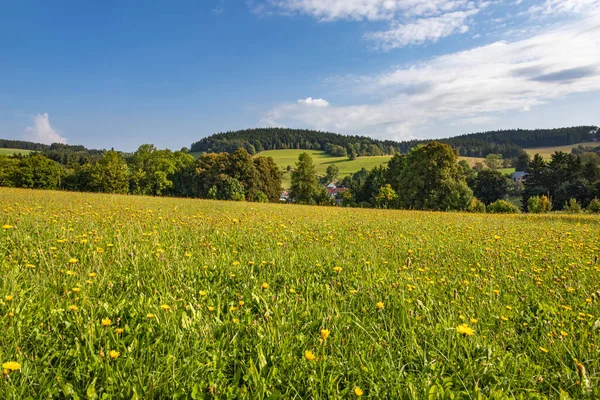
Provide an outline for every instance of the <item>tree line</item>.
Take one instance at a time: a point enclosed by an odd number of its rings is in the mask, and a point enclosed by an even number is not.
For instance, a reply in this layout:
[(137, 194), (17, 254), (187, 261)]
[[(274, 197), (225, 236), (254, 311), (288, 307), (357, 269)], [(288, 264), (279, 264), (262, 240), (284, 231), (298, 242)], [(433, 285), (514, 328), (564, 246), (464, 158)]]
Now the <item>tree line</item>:
[(61, 189), (75, 191), (203, 198), (228, 200), (269, 201), (278, 201), (281, 190), (281, 173), (271, 158), (261, 157), (253, 157), (244, 149), (239, 149), (233, 153), (205, 154), (196, 159), (185, 151), (160, 150), (149, 144), (144, 144), (134, 153), (126, 157), (121, 153), (112, 150), (103, 152), (95, 162), (68, 162), (65, 166), (39, 152), (28, 155), (0, 156), (0, 186), (41, 189)]

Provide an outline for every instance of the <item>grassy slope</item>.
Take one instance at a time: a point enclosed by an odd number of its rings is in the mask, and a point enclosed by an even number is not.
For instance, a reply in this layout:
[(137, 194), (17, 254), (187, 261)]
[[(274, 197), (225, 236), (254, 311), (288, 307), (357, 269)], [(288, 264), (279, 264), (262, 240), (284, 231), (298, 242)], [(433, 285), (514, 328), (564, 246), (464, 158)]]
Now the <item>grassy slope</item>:
[(26, 155), (32, 152), (31, 150), (18, 149), (4, 148), (0, 148), (0, 155), (12, 155), (16, 153), (18, 154), (22, 154)]
[[(530, 215), (497, 215), (349, 209), (25, 190), (0, 188), (0, 224), (17, 229), (0, 229), (0, 323), (0, 362), (17, 361), (23, 366), (0, 382), (0, 399), (93, 397), (122, 398), (193, 398), (267, 398), (278, 390), (284, 398), (354, 398), (354, 387), (360, 386), (366, 398), (428, 398), (438, 385), (458, 398), (513, 398), (527, 392), (554, 399), (561, 388), (572, 398), (600, 398), (600, 337), (597, 326), (600, 302), (593, 293), (598, 289), (599, 218), (590, 216)], [(585, 393), (573, 358), (585, 365), (593, 393)], [(465, 323), (474, 328), (473, 336), (462, 336), (455, 328)], [(321, 328), (331, 332), (325, 343), (319, 340)], [(315, 355), (315, 361), (303, 358), (307, 349)]]
[(580, 145), (592, 147), (600, 146), (600, 142), (585, 142), (579, 143), (563, 146), (547, 147), (534, 148), (530, 148), (524, 149), (532, 158), (535, 154), (539, 154), (546, 159), (550, 159), (552, 154), (557, 151), (561, 151), (567, 153), (571, 153), (572, 148), (576, 147)]

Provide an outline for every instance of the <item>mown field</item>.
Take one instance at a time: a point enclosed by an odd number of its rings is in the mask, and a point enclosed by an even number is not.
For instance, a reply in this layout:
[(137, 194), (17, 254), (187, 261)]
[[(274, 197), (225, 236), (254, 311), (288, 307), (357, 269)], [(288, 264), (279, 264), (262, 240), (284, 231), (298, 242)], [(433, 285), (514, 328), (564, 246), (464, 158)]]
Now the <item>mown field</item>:
[(558, 151), (567, 153), (571, 153), (573, 148), (581, 145), (587, 147), (596, 147), (600, 146), (600, 142), (583, 142), (569, 145), (561, 146), (547, 147), (533, 148), (523, 149), (532, 157), (536, 154), (540, 154), (543, 158), (549, 160), (554, 153)]
[(600, 218), (589, 216), (549, 215), (488, 215), (329, 208), (22, 190), (0, 188), (0, 328), (0, 360), (4, 370), (0, 390), (1, 399), (46, 398), (415, 398), (600, 398), (600, 279)]
[(17, 149), (4, 148), (0, 148), (0, 155), (6, 155), (21, 154), (26, 155), (31, 153), (32, 152), (31, 150)]

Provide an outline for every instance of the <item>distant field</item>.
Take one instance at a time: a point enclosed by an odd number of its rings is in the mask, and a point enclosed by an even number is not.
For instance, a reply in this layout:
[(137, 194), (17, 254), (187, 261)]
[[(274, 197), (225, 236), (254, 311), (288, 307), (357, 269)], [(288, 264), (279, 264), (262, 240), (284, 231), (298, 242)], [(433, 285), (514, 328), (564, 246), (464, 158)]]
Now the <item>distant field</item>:
[(552, 154), (553, 154), (557, 151), (561, 151), (567, 153), (571, 153), (571, 151), (574, 147), (578, 147), (579, 145), (592, 147), (596, 147), (600, 146), (600, 142), (582, 142), (584, 143), (579, 143), (568, 145), (562, 146), (548, 147), (530, 148), (524, 149), (532, 158), (535, 154), (539, 154), (546, 159), (550, 159)]
[(24, 154), (24, 155), (28, 154), (32, 152), (31, 150), (16, 149), (6, 148), (0, 148), (0, 155), (12, 155), (16, 153), (19, 154)]
[[(288, 165), (294, 167), (299, 155), (304, 152), (308, 152), (311, 156), (316, 166), (317, 172), (324, 175), (328, 166), (334, 164), (340, 169), (340, 177), (351, 175), (363, 168), (369, 170), (379, 165), (387, 164), (392, 156), (366, 157), (360, 157), (354, 160), (350, 160), (346, 157), (335, 157), (328, 155), (321, 151), (299, 150), (270, 150), (257, 154), (260, 156), (272, 157), (275, 162), (281, 169), (285, 171)], [(291, 177), (289, 173), (285, 172), (283, 177), (282, 183), (284, 187), (289, 187)]]

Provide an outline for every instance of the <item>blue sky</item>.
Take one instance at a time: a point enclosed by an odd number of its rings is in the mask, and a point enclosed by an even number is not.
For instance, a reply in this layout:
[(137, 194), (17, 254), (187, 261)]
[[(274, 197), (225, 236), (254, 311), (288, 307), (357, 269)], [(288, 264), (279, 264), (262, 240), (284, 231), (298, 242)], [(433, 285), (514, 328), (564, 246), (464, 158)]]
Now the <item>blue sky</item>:
[(176, 150), (214, 132), (262, 126), (283, 126), (318, 129), (398, 140), (443, 137), (489, 129), (551, 127), (600, 123), (600, 0), (251, 0), (55, 2), (23, 1), (0, 3), (0, 137), (48, 142), (61, 141), (97, 148), (132, 150), (144, 142)]

